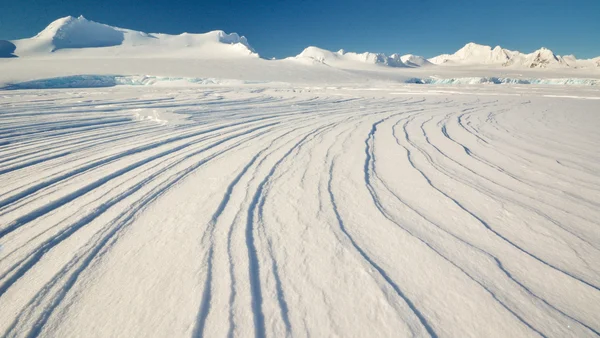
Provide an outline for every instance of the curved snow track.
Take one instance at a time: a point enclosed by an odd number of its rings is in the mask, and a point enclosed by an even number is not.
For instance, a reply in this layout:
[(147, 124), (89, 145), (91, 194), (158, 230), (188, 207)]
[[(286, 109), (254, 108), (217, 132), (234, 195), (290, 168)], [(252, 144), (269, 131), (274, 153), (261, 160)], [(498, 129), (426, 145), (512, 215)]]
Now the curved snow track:
[(124, 88), (0, 92), (0, 334), (5, 337), (78, 336), (302, 337), (306, 336), (531, 337), (600, 336), (600, 117), (600, 100), (543, 97), (536, 88), (526, 95), (502, 88), (506, 95), (489, 94), (431, 93), (390, 92), (326, 89), (261, 88), (249, 86), (196, 89)]

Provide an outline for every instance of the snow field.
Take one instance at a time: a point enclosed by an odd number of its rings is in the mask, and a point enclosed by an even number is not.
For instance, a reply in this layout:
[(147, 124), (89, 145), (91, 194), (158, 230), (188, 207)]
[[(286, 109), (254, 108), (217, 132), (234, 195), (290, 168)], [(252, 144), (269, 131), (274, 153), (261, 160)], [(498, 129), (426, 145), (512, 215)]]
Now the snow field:
[[(596, 90), (507, 86), (500, 89), (452, 87), (455, 92), (445, 93), (444, 87), (407, 85), (385, 90), (357, 88), (277, 88), (259, 85), (189, 88), (125, 87), (0, 92), (0, 329), (4, 336), (333, 336), (513, 336), (580, 337), (600, 334), (599, 208), (598, 101), (580, 99), (599, 96)], [(552, 98), (543, 95), (570, 96), (575, 98)]]

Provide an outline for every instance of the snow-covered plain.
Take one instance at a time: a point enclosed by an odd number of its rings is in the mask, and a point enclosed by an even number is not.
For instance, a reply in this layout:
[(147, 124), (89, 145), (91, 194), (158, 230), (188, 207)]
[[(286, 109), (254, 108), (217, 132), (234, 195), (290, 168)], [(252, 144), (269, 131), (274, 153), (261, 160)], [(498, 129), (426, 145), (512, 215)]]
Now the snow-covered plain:
[(600, 176), (599, 91), (593, 87), (479, 86), (445, 87), (410, 85), (381, 88), (329, 88), (250, 85), (182, 88), (132, 87), (0, 91), (1, 146), (0, 151), (0, 331), (6, 336), (271, 336), (422, 336), (445, 337), (488, 336), (596, 336), (600, 330), (600, 230)]
[(136, 32), (64, 17), (34, 38), (0, 44), (8, 58), (0, 59), (0, 334), (4, 337), (307, 337), (591, 337), (600, 335), (600, 105), (599, 71), (595, 68), (524, 69), (493, 64), (437, 66), (418, 56), (336, 52), (310, 48), (306, 55), (282, 60), (261, 60), (242, 36), (220, 32), (174, 36)]

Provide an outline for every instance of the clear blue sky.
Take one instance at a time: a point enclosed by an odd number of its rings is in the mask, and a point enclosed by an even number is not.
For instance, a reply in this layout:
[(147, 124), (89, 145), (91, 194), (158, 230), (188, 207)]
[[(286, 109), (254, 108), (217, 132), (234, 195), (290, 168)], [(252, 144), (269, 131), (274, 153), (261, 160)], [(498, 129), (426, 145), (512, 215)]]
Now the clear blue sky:
[(360, 0), (244, 0), (90, 0), (0, 0), (0, 39), (15, 39), (33, 36), (53, 20), (68, 15), (82, 15), (94, 21), (142, 31), (177, 34), (183, 32), (198, 33), (219, 29), (229, 32), (237, 32), (247, 37), (251, 45), (264, 57), (283, 57), (298, 54), (305, 46), (313, 45), (332, 50), (343, 48), (348, 51), (367, 51), (391, 53), (411, 53), (430, 57), (442, 53), (453, 52), (469, 41), (529, 52), (543, 46), (551, 49), (558, 54), (574, 54), (580, 58), (600, 56), (600, 0), (381, 0), (364, 1)]

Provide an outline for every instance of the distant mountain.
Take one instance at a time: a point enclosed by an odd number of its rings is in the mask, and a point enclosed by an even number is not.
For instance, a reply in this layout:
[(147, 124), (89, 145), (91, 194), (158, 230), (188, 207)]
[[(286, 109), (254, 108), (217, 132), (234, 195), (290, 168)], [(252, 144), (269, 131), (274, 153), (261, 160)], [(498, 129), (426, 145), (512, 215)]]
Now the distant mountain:
[(434, 65), (425, 58), (424, 57), (411, 54), (409, 54), (401, 56), (401, 61), (406, 65), (412, 67), (418, 67), (429, 66)]
[(227, 34), (222, 31), (214, 31), (202, 34), (192, 34), (184, 33), (179, 35), (159, 34), (152, 34), (110, 26), (85, 19), (82, 15), (77, 18), (69, 16), (56, 20), (34, 37), (26, 39), (16, 40), (11, 42), (16, 48), (14, 54), (20, 57), (37, 56), (51, 53), (64, 54), (74, 54), (78, 56), (121, 57), (133, 56), (138, 57), (156, 57), (154, 56), (212, 58), (254, 56), (258, 56), (249, 44), (246, 38), (235, 33)]
[(452, 63), (463, 64), (503, 64), (509, 61), (511, 57), (515, 52), (497, 46), (493, 49), (489, 46), (481, 45), (474, 43), (469, 43), (453, 54), (443, 54), (429, 59), (430, 62), (434, 64), (448, 64)]
[[(235, 33), (228, 34), (219, 30), (201, 34), (184, 33), (177, 35), (143, 32), (116, 27), (88, 20), (82, 16), (74, 17), (68, 16), (54, 21), (34, 37), (11, 41), (0, 40), (0, 58), (19, 57), (23, 58), (38, 57), (89, 58), (166, 58), (207, 59), (258, 58), (256, 51), (251, 47), (246, 38)], [(533, 68), (600, 68), (600, 57), (586, 60), (579, 60), (573, 55), (560, 56), (545, 47), (528, 54), (499, 47), (491, 47), (470, 42), (453, 54), (443, 54), (427, 60), (423, 57), (410, 54), (405, 55), (395, 54), (389, 55), (369, 52), (361, 53), (348, 52), (341, 50), (335, 52), (312, 46), (307, 48), (298, 55), (286, 59), (301, 63), (310, 64), (318, 63), (338, 68), (368, 68), (374, 65), (397, 68), (417, 68), (438, 65), (448, 66), (455, 65), (486, 65), (492, 67)]]
[(431, 63), (439, 65), (496, 65), (508, 67), (533, 68), (571, 68), (594, 67), (600, 66), (600, 63), (596, 62), (599, 58), (588, 60), (578, 60), (572, 55), (563, 57), (555, 54), (550, 50), (546, 48), (542, 48), (531, 53), (527, 54), (517, 51), (513, 51), (497, 46), (493, 48), (489, 46), (473, 43), (469, 43), (453, 54), (444, 54), (428, 59)]
[(425, 58), (419, 56), (409, 55), (402, 56), (398, 54), (387, 55), (382, 53), (373, 53), (369, 52), (361, 53), (348, 52), (341, 50), (334, 52), (316, 47), (311, 46), (304, 49), (298, 56), (287, 59), (295, 60), (307, 63), (320, 63), (332, 66), (341, 67), (359, 67), (364, 64), (371, 65), (377, 65), (391, 67), (419, 67), (430, 64)]

